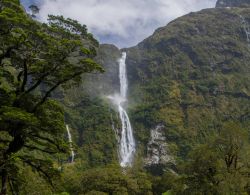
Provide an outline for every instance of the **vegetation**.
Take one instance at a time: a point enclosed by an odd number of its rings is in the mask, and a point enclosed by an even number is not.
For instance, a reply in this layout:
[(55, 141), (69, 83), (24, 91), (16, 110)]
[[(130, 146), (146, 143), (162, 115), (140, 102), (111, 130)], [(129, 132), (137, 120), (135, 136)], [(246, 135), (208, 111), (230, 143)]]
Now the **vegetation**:
[[(114, 94), (119, 88), (117, 61), (122, 52), (114, 46), (106, 44), (99, 46), (96, 40), (87, 32), (87, 28), (76, 21), (58, 16), (49, 16), (48, 24), (42, 24), (35, 21), (25, 13), (18, 0), (1, 0), (0, 5), (0, 156), (1, 194), (41, 195), (98, 194), (164, 194), (168, 195), (181, 194), (250, 194), (250, 124), (249, 112), (250, 108), (249, 69), (250, 54), (244, 25), (250, 24), (250, 9), (246, 7), (227, 9), (209, 9), (182, 17), (159, 29), (151, 36), (133, 48), (124, 49), (127, 53), (127, 61), (130, 104), (128, 108), (137, 143), (137, 151), (133, 167), (124, 169), (118, 165), (117, 144), (114, 129), (121, 126), (117, 112), (107, 100), (106, 95)], [(147, 145), (150, 139), (150, 130), (159, 125), (163, 126), (163, 133), (166, 137), (168, 153), (173, 160), (168, 163), (146, 166), (144, 160), (147, 155)], [(76, 156), (74, 163), (68, 163), (69, 145), (66, 139), (65, 123), (69, 125), (72, 134), (73, 146)], [(92, 73), (103, 72), (103, 68), (99, 64), (103, 64), (106, 72), (101, 75)], [(245, 23), (241, 23), (244, 17)]]
[[(1, 82), (0, 89), (1, 93), (0, 122), (1, 142), (0, 154), (0, 170), (2, 185), (1, 194), (6, 194), (8, 185), (13, 193), (18, 192), (19, 180), (19, 173), (20, 167), (23, 163), (41, 174), (52, 184), (52, 178), (57, 172), (53, 165), (53, 161), (59, 153), (66, 151), (66, 146), (64, 142), (64, 113), (61, 107), (53, 100), (49, 98), (52, 92), (60, 86), (64, 85), (69, 81), (76, 83), (80, 80), (82, 74), (97, 71), (103, 71), (100, 65), (92, 60), (95, 55), (95, 51), (94, 47), (97, 43), (87, 31), (86, 27), (81, 25), (73, 20), (55, 16), (49, 16), (49, 25), (41, 24), (34, 21), (25, 13), (17, 0), (15, 1), (4, 0), (0, 2), (0, 40), (1, 44), (0, 51), (0, 65)], [(82, 43), (85, 39), (85, 45)]]
[[(169, 149), (169, 154), (175, 158), (175, 162), (158, 166), (158, 169), (154, 167), (146, 167), (152, 174), (157, 176), (153, 183), (158, 190), (156, 194), (160, 194), (167, 191), (173, 194), (248, 194), (249, 178), (249, 166), (239, 160), (248, 161), (247, 150), (249, 146), (249, 112), (250, 108), (249, 95), (249, 61), (250, 57), (249, 46), (240, 15), (250, 24), (249, 6), (245, 8), (217, 9), (208, 9), (179, 18), (166, 26), (156, 30), (154, 34), (133, 48), (126, 49), (128, 57), (127, 61), (128, 73), (130, 84), (130, 98), (135, 101), (130, 110), (130, 114), (137, 141), (141, 143), (139, 158), (147, 156), (147, 144), (150, 139), (150, 129), (154, 129), (158, 124), (163, 125)], [(170, 174), (171, 180), (166, 179), (165, 174)], [(157, 183), (157, 177), (161, 178), (162, 182)], [(241, 150), (245, 155), (239, 157)], [(235, 166), (233, 165), (235, 160), (237, 161)], [(165, 172), (169, 169), (170, 173)]]

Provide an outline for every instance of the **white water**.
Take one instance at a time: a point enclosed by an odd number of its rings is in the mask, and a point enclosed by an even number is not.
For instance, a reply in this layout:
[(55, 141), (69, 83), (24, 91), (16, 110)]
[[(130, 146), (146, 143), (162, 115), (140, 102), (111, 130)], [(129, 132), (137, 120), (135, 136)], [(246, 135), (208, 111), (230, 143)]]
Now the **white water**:
[(125, 109), (124, 110), (123, 105), (127, 100), (127, 92), (128, 86), (127, 82), (126, 69), (126, 62), (125, 64), (126, 58), (126, 54), (124, 51), (119, 61), (119, 69), (120, 89), (120, 94), (117, 94), (113, 96), (109, 96), (109, 97), (118, 107), (119, 114), (122, 125), (122, 129), (119, 142), (119, 149), (120, 165), (123, 167), (131, 166), (132, 164), (134, 154), (135, 150), (135, 140), (134, 140), (132, 127), (127, 113)]
[(250, 47), (250, 28), (247, 21), (245, 19), (242, 15), (239, 15), (241, 19), (241, 22), (243, 26), (247, 39), (248, 46)]
[(128, 86), (127, 82), (126, 67), (126, 53), (124, 52), (123, 51), (122, 56), (119, 61), (119, 71), (120, 87), (120, 96), (126, 100)]
[(70, 146), (71, 160), (70, 162), (73, 163), (74, 161), (75, 154), (72, 146), (72, 138), (69, 127), (67, 124), (66, 126), (68, 137), (69, 142)]
[(149, 166), (157, 164), (165, 164), (165, 163), (173, 161), (172, 157), (168, 154), (168, 146), (166, 141), (166, 137), (164, 133), (164, 126), (162, 125), (157, 125), (156, 128), (151, 129), (151, 138), (148, 144), (147, 145), (147, 152), (146, 165), (150, 165)]

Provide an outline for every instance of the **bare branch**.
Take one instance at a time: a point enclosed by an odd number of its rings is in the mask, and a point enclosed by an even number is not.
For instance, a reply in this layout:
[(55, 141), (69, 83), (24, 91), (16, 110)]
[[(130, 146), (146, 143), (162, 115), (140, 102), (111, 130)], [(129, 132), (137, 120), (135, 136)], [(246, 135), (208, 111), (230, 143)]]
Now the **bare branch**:
[(21, 92), (24, 92), (25, 90), (25, 86), (27, 83), (27, 78), (28, 80), (27, 76), (28, 78), (28, 73), (27, 60), (25, 59), (23, 64), (24, 70), (23, 79), (21, 87)]
[(54, 90), (62, 84), (66, 83), (68, 81), (73, 79), (78, 76), (82, 74), (82, 72), (78, 72), (74, 74), (69, 77), (57, 82), (56, 84), (47, 91), (43, 97), (40, 102), (37, 103), (33, 110), (34, 113), (40, 105), (41, 106), (47, 99)]

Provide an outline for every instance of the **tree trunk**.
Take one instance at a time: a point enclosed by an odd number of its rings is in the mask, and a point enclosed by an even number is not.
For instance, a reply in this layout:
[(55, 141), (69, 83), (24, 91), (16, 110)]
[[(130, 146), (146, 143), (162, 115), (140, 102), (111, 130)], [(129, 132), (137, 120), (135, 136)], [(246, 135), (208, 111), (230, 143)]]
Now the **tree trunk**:
[(8, 178), (7, 171), (8, 170), (4, 169), (2, 171), (2, 185), (0, 195), (6, 195), (7, 193), (7, 188)]

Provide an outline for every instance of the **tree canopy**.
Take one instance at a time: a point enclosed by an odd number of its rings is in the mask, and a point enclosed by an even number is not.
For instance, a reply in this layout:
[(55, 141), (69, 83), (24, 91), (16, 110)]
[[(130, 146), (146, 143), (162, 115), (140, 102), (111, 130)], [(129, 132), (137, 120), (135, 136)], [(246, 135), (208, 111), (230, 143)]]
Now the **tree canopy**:
[(56, 170), (49, 155), (56, 154), (67, 151), (67, 145), (64, 141), (65, 126), (64, 123), (64, 113), (62, 109), (56, 101), (50, 98), (52, 93), (60, 86), (64, 86), (70, 81), (71, 84), (78, 83), (81, 79), (82, 73), (103, 72), (102, 67), (93, 60), (96, 53), (95, 48), (98, 44), (91, 34), (87, 32), (86, 26), (80, 24), (76, 21), (71, 19), (66, 19), (61, 16), (49, 16), (48, 24), (42, 24), (33, 20), (23, 9), (18, 0), (2, 0), (0, 3), (0, 174), (2, 178), (2, 185), (1, 194), (6, 194), (8, 185), (14, 191), (18, 191), (18, 170), (21, 163), (28, 165), (45, 177), (51, 182), (51, 176), (56, 174)]

